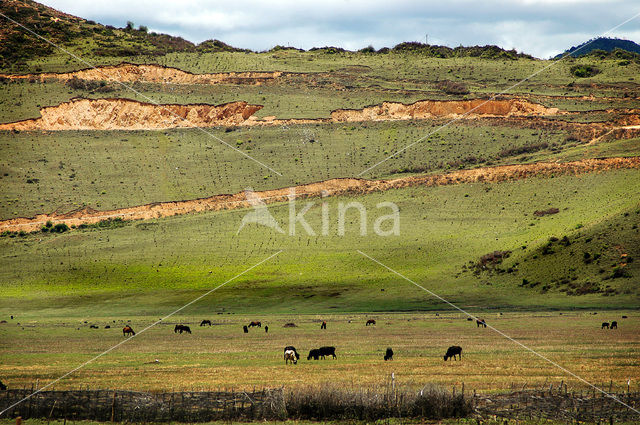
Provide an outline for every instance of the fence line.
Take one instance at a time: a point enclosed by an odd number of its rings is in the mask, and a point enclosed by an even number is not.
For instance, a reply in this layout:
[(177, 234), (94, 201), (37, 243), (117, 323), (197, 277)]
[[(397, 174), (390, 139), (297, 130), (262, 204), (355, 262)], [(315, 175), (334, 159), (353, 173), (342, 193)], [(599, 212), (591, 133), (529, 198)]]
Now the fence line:
[[(232, 419), (277, 419), (282, 417), (284, 406), (283, 389), (264, 389), (260, 391), (241, 392), (185, 392), (155, 393), (113, 390), (42, 391), (7, 412), (8, 417), (62, 419), (68, 419), (125, 422), (203, 422)], [(0, 409), (3, 409), (33, 393), (28, 389), (12, 389), (0, 392)]]
[[(231, 391), (143, 392), (116, 390), (85, 390), (43, 391), (6, 412), (8, 417), (106, 421), (118, 422), (205, 422), (220, 420), (233, 420), (286, 419), (300, 414), (305, 408), (303, 404), (307, 401), (320, 402), (323, 398), (304, 400), (307, 396), (317, 393), (318, 389), (307, 388), (307, 395), (300, 396), (299, 390), (286, 392), (284, 388), (247, 391)], [(505, 419), (556, 420), (571, 422), (598, 422), (640, 421), (637, 414), (611, 398), (588, 391), (570, 391), (563, 383), (541, 388), (525, 389), (526, 385), (509, 393), (483, 394), (461, 388), (453, 389), (452, 398), (464, 396), (466, 392), (473, 407), (473, 415), (478, 418), (500, 417)], [(24, 388), (0, 391), (0, 409), (4, 409), (32, 393), (33, 389)], [(634, 408), (640, 408), (640, 392), (621, 391), (610, 394)], [(397, 398), (389, 402), (398, 406), (402, 404)], [(287, 398), (292, 404), (287, 410)]]
[[(590, 391), (569, 391), (566, 385), (555, 386), (551, 385), (545, 389), (537, 389), (513, 391), (505, 394), (474, 394), (474, 411), (476, 415), (481, 417), (496, 416), (508, 419), (545, 419), (565, 421), (569, 423), (610, 421), (610, 423), (622, 421), (639, 421), (640, 417), (637, 413), (609, 397)], [(610, 395), (636, 409), (640, 408), (640, 392), (630, 392), (611, 392)]]

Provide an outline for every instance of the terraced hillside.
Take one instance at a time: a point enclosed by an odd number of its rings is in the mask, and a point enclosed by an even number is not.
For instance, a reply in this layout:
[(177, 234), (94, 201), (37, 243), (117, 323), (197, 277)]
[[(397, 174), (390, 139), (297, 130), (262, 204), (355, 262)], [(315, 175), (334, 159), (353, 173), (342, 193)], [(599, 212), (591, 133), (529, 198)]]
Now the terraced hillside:
[[(25, 386), (34, 377), (53, 380), (66, 360), (80, 360), (83, 343), (98, 349), (88, 322), (112, 325), (119, 339), (122, 322), (145, 326), (225, 281), (234, 280), (175, 319), (190, 323), (214, 314), (232, 314), (220, 322), (234, 355), (253, 350), (251, 360), (269, 380), (251, 377), (228, 357), (205, 360), (197, 356), (211, 344), (212, 333), (180, 352), (162, 339), (163, 372), (115, 377), (108, 361), (90, 372), (97, 383), (112, 387), (167, 388), (167, 375), (187, 362), (194, 367), (178, 386), (301, 384), (293, 374), (276, 372), (282, 353), (260, 365), (258, 355), (270, 351), (269, 341), (250, 340), (245, 347), (232, 338), (243, 322), (263, 314), (279, 325), (270, 332), (308, 345), (315, 343), (310, 326), (329, 314), (346, 333), (353, 317), (381, 314), (384, 338), (404, 348), (410, 363), (398, 370), (408, 374), (418, 369), (424, 352), (433, 357), (440, 348), (425, 348), (424, 333), (438, 329), (428, 344), (450, 344), (441, 321), (415, 326), (403, 334), (399, 323), (447, 313), (447, 323), (460, 330), (466, 318), (452, 315), (451, 307), (413, 286), (403, 275), (465, 309), (499, 319), (501, 311), (512, 315), (505, 326), (562, 360), (563, 344), (578, 328), (574, 349), (595, 356), (585, 367), (589, 379), (637, 378), (637, 370), (627, 367), (637, 353), (636, 322), (640, 288), (640, 64), (636, 56), (569, 58), (552, 63), (492, 47), (449, 49), (409, 43), (381, 51), (348, 52), (333, 47), (303, 51), (278, 47), (266, 52), (246, 52), (214, 41), (196, 45), (173, 37), (136, 30), (109, 28), (58, 12), (30, 1), (2, 2), (1, 13), (34, 27), (83, 60), (79, 62), (15, 25), (3, 26), (0, 39), (12, 47), (0, 51), (0, 317), (20, 316), (19, 322), (0, 323), (0, 339), (26, 337), (34, 351), (22, 359), (11, 342), (0, 342), (0, 373)], [(491, 382), (478, 362), (460, 373), (429, 363), (427, 371), (448, 386), (466, 375), (479, 389), (500, 390), (519, 371), (541, 385), (552, 372), (510, 354), (508, 370)], [(348, 367), (334, 366), (328, 371), (306, 370), (316, 383), (339, 375), (341, 382), (383, 379), (391, 369), (370, 376), (372, 344), (384, 341), (371, 332), (359, 340), (336, 339), (350, 349)], [(606, 337), (589, 333), (594, 313), (631, 316), (626, 329), (594, 354), (589, 345)], [(484, 362), (513, 348), (491, 345), (468, 329), (459, 332)], [(564, 326), (546, 347), (538, 328), (525, 328), (542, 311), (553, 315), (552, 326)], [(156, 347), (150, 335), (141, 352), (132, 353), (129, 372), (146, 363)], [(61, 363), (42, 367), (40, 347), (53, 344)], [(271, 226), (256, 224), (256, 198), (271, 215)], [(309, 327), (297, 335), (294, 326), (280, 334), (280, 323), (297, 322)], [(575, 66), (594, 66), (599, 72), (584, 78)], [(555, 316), (570, 312), (580, 319), (564, 323)], [(210, 377), (222, 369), (230, 371), (229, 380)], [(399, 221), (383, 220), (396, 205)], [(288, 202), (292, 191), (299, 197), (294, 205)], [(295, 216), (304, 212), (307, 228)], [(74, 343), (51, 342), (59, 337)]]

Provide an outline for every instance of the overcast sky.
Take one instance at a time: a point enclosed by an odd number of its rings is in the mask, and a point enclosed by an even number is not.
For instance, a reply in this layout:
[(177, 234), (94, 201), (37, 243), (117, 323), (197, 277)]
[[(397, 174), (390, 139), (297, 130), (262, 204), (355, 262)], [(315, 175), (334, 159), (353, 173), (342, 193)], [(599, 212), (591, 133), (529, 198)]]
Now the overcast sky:
[[(546, 58), (589, 39), (602, 34), (640, 12), (640, 2), (636, 0), (443, 0), (436, 1), (396, 0), (329, 0), (319, 1), (297, 0), (155, 0), (40, 0), (45, 4), (65, 12), (102, 23), (122, 27), (129, 21), (147, 26), (149, 30), (177, 35), (194, 42), (215, 38), (237, 47), (264, 50), (279, 44), (303, 48), (337, 46), (352, 50), (372, 45), (377, 48), (390, 47), (402, 41), (424, 41), (428, 34), (428, 43), (452, 46), (493, 44)], [(640, 42), (640, 16), (606, 35)]]

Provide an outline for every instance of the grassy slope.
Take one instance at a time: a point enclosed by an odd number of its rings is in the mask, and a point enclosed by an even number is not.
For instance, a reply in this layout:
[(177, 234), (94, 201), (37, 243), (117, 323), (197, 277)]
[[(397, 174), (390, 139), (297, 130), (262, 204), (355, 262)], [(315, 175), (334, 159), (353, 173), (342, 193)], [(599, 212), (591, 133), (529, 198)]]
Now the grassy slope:
[[(339, 177), (351, 177), (436, 128), (437, 121), (309, 126), (273, 127), (260, 129), (242, 128), (229, 133), (217, 128), (211, 131), (284, 175), (279, 176), (196, 130), (174, 130), (150, 132), (85, 132), (22, 133), (0, 138), (0, 148), (7, 155), (0, 165), (0, 175), (4, 188), (0, 193), (0, 219), (58, 210), (65, 211), (85, 205), (100, 209), (137, 205), (161, 201), (193, 199), (220, 193), (235, 193), (251, 187), (255, 190), (284, 187)], [(449, 127), (384, 164), (365, 177), (389, 175), (389, 171), (422, 167), (426, 170), (444, 171), (452, 167), (448, 163), (460, 161), (463, 166), (471, 166), (463, 161), (473, 156), (479, 165), (487, 162), (504, 163), (514, 159), (501, 157), (500, 152), (505, 149), (544, 142), (561, 146), (565, 145), (567, 133), (505, 127), (465, 126)]]
[[(633, 277), (608, 281), (620, 294), (605, 299), (601, 294), (569, 298), (555, 288), (549, 292), (517, 286), (526, 278), (552, 285), (552, 280), (576, 276), (576, 282), (598, 281), (611, 272), (610, 264), (620, 247), (632, 257), (638, 257), (637, 247), (638, 201), (640, 172), (633, 170), (546, 179), (534, 179), (490, 185), (480, 184), (395, 190), (363, 197), (330, 198), (331, 228), (330, 236), (281, 235), (265, 227), (251, 226), (236, 234), (245, 210), (199, 214), (128, 225), (121, 228), (99, 231), (86, 230), (60, 235), (39, 235), (0, 239), (3, 310), (8, 313), (17, 298), (26, 311), (55, 305), (72, 307), (71, 315), (120, 313), (135, 307), (136, 311), (155, 314), (221, 282), (280, 249), (285, 249), (277, 258), (216, 293), (216, 297), (194, 308), (205, 311), (222, 306), (243, 311), (291, 311), (295, 312), (397, 310), (442, 308), (439, 303), (359, 255), (355, 250), (360, 249), (462, 305), (489, 308), (557, 308), (598, 306), (629, 307), (636, 305), (639, 261), (627, 265)], [(388, 211), (377, 212), (376, 203), (391, 200), (401, 207), (402, 232), (400, 237), (358, 236), (355, 215), (345, 237), (336, 236), (337, 202), (362, 201), (369, 209), (369, 233), (374, 219)], [(507, 249), (515, 252), (508, 261), (519, 262), (522, 272), (481, 279), (465, 274), (455, 278), (464, 264), (488, 252)], [(603, 253), (599, 266), (582, 267), (582, 248), (575, 248), (574, 256), (554, 254), (542, 260), (530, 259), (551, 236), (579, 239), (594, 237), (590, 250)], [(289, 216), (287, 206), (272, 206), (273, 213), (285, 227)], [(531, 212), (553, 206), (562, 209), (558, 215), (534, 218)], [(320, 209), (318, 205), (307, 214), (308, 220), (319, 233)]]
[[(6, 155), (0, 166), (3, 188), (0, 192), (0, 219), (58, 210), (65, 211), (85, 205), (103, 209), (160, 201), (189, 199), (239, 191), (249, 186), (258, 189), (281, 187), (336, 177), (353, 176), (397, 150), (419, 139), (443, 122), (422, 121), (417, 123), (354, 124), (327, 126), (294, 126), (287, 128), (243, 129), (227, 134), (221, 129), (211, 129), (213, 134), (243, 150), (285, 175), (278, 177), (198, 131), (188, 130), (121, 132), (0, 133), (0, 147)], [(275, 115), (280, 118), (299, 117), (326, 117), (335, 108), (358, 108), (388, 100), (408, 102), (428, 98), (452, 98), (437, 90), (434, 83), (442, 79), (465, 81), (474, 96), (502, 89), (547, 63), (525, 59), (509, 61), (468, 58), (444, 59), (422, 58), (418, 55), (394, 53), (386, 55), (282, 51), (273, 53), (177, 53), (142, 61), (155, 62), (197, 72), (268, 69), (318, 73), (292, 76), (261, 86), (168, 86), (136, 83), (136, 89), (159, 102), (184, 103), (204, 102), (221, 103), (240, 99), (266, 106), (257, 115)], [(573, 143), (564, 146), (567, 133), (478, 124), (448, 127), (430, 140), (417, 145), (369, 173), (366, 177), (384, 177), (393, 171), (409, 169), (446, 170), (448, 162), (459, 162), (452, 167), (517, 161), (513, 158), (500, 159), (497, 154), (502, 149), (544, 142), (557, 148), (571, 148), (574, 156), (581, 157), (585, 151)], [(517, 88), (541, 103), (571, 110), (637, 107), (636, 98), (588, 100), (578, 96), (620, 96), (635, 90), (638, 63), (620, 67), (615, 61), (603, 60), (598, 66), (604, 71), (571, 87), (566, 85), (575, 80), (569, 73), (568, 64), (560, 63), (546, 70), (539, 80), (530, 81)], [(0, 120), (6, 122), (38, 116), (39, 107), (66, 101), (75, 96), (142, 98), (116, 85), (113, 93), (98, 94), (72, 90), (60, 83), (34, 84), (22, 81), (5, 84), (0, 103)], [(580, 117), (568, 116), (558, 119), (601, 120), (612, 119), (608, 115), (588, 114)], [(525, 161), (554, 158), (553, 152), (545, 150), (530, 157), (516, 159)], [(629, 156), (637, 153), (636, 143), (626, 143), (618, 153)], [(37, 59), (44, 70), (58, 69), (50, 65), (56, 56)], [(546, 94), (568, 94), (569, 98), (546, 98)], [(479, 159), (478, 163), (464, 162), (470, 156)], [(26, 182), (38, 178), (37, 185)], [(319, 143), (307, 143), (312, 138)]]

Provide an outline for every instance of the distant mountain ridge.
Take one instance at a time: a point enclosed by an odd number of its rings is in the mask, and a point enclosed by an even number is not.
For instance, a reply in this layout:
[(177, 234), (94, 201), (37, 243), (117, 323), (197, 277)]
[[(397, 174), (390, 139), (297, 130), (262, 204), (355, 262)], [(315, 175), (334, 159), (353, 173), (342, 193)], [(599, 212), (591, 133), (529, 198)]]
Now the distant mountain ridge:
[(567, 54), (573, 57), (577, 57), (587, 55), (596, 50), (599, 50), (607, 52), (611, 52), (617, 49), (623, 50), (634, 53), (640, 54), (640, 45), (630, 40), (624, 40), (624, 39), (600, 37), (601, 38), (592, 39), (577, 46), (574, 46), (562, 53), (556, 56), (555, 59), (559, 58)]

